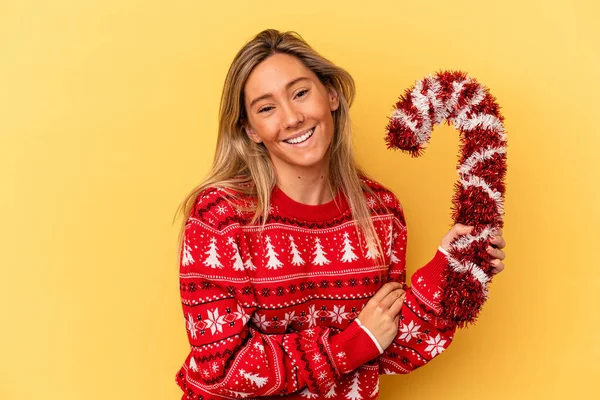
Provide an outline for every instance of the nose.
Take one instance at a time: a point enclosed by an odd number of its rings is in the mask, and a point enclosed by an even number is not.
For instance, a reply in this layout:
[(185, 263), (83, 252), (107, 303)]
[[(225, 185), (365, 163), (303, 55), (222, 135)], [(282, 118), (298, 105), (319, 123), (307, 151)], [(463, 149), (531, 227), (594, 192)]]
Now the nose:
[(285, 129), (294, 128), (300, 124), (304, 121), (304, 116), (299, 110), (295, 109), (293, 105), (288, 104), (283, 106), (284, 116), (283, 124)]

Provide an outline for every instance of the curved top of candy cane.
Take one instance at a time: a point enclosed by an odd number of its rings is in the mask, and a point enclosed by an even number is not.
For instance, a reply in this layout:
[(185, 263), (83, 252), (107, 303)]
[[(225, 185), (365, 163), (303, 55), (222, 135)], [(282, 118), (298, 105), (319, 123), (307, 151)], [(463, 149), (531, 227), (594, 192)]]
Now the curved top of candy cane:
[(430, 138), (433, 127), (445, 120), (451, 123), (465, 135), (478, 131), (488, 135), (493, 132), (497, 139), (494, 148), (506, 143), (506, 137), (503, 125), (503, 118), (499, 111), (500, 107), (487, 88), (461, 71), (441, 71), (416, 82), (414, 86), (408, 89), (396, 104), (394, 110), (387, 127), (388, 133), (385, 138), (389, 148), (398, 148), (409, 152), (413, 157), (421, 155), (423, 150)]
[[(493, 184), (472, 173), (477, 164), (490, 160), (497, 154), (504, 158), (506, 151), (506, 136), (503, 124), (503, 117), (499, 111), (500, 107), (487, 88), (461, 71), (441, 71), (416, 82), (414, 86), (408, 89), (395, 106), (395, 110), (389, 120), (386, 139), (389, 148), (398, 148), (408, 152), (414, 157), (420, 156), (431, 135), (433, 127), (445, 120), (454, 125), (463, 135), (463, 140), (466, 144), (462, 149), (462, 156), (458, 168), (462, 188), (477, 187), (484, 191), (496, 204), (496, 210), (499, 216), (503, 215), (503, 188), (493, 189)], [(489, 166), (500, 169), (495, 176), (502, 177), (506, 167), (504, 163)]]

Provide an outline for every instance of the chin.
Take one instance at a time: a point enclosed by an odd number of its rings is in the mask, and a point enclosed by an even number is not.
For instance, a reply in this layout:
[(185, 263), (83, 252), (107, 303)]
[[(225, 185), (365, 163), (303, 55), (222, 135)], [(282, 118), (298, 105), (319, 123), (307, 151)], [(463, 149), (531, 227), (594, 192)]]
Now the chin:
[(321, 165), (325, 165), (326, 161), (324, 157), (322, 157), (318, 159), (304, 160), (302, 160), (304, 161), (293, 163), (299, 167), (307, 168), (320, 166)]

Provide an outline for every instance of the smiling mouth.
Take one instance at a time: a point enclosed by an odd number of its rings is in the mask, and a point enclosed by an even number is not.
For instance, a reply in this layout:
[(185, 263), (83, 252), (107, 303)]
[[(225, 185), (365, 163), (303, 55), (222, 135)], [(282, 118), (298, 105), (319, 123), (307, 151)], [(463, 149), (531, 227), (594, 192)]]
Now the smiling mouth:
[(285, 143), (292, 144), (298, 144), (304, 142), (310, 138), (314, 133), (315, 128), (313, 127), (312, 129), (307, 132), (303, 135), (293, 139), (284, 140)]

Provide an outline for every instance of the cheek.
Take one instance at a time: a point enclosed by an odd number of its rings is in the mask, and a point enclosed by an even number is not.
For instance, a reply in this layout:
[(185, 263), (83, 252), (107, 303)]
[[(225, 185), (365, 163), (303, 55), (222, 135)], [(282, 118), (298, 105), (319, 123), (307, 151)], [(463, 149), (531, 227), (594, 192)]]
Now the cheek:
[(332, 113), (328, 110), (323, 116), (321, 120), (323, 121), (326, 127), (328, 135), (332, 137), (333, 137), (334, 132), (335, 128), (335, 124)]
[(254, 128), (260, 138), (264, 141), (269, 141), (276, 140), (278, 131), (274, 122), (270, 121), (260, 121), (254, 124)]
[(322, 110), (322, 114), (321, 119), (325, 121), (327, 121), (328, 124), (332, 125), (334, 124), (333, 115), (333, 111), (329, 108), (329, 104), (327, 103), (323, 106)]

